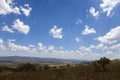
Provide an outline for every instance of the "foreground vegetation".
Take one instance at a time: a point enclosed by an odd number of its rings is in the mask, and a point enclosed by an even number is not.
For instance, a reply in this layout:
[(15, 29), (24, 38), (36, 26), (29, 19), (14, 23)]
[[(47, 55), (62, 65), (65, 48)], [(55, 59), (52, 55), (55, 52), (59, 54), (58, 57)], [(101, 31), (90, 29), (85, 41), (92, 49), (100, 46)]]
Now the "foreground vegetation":
[(0, 80), (120, 80), (120, 61), (118, 60), (110, 61), (108, 58), (104, 57), (99, 60), (88, 63), (90, 64), (79, 65), (75, 64), (77, 65), (72, 65), (68, 64), (65, 66), (59, 66), (59, 67), (57, 66), (51, 67), (48, 65), (41, 66), (41, 65), (27, 63), (23, 64), (21, 64), (15, 67), (11, 67), (3, 65), (0, 65)]

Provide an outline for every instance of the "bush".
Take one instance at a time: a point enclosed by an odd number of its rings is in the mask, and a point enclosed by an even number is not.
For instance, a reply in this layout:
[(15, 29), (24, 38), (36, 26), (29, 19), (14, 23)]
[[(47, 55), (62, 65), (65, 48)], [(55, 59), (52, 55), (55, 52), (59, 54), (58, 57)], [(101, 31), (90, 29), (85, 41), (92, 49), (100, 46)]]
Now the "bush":
[(34, 64), (26, 63), (27, 64), (22, 64), (17, 67), (17, 71), (35, 71), (36, 70), (36, 66)]
[(0, 65), (0, 72), (7, 71), (13, 71), (13, 69), (5, 65)]
[(47, 65), (44, 65), (43, 69), (46, 70), (48, 70), (50, 68), (49, 65), (45, 64)]

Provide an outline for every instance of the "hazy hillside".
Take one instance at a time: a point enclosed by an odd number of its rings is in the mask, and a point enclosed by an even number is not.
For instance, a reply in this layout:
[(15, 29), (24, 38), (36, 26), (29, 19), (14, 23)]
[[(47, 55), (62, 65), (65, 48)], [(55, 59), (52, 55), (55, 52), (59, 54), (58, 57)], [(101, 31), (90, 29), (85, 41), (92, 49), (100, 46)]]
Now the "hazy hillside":
[(66, 63), (73, 64), (83, 64), (89, 62), (87, 61), (81, 60), (67, 59), (63, 59), (49, 58), (45, 58), (31, 57), (27, 57), (13, 56), (9, 56), (7, 57), (0, 57), (0, 63), (27, 63), (27, 62), (31, 63), (44, 64), (46, 63), (51, 64), (68, 64)]

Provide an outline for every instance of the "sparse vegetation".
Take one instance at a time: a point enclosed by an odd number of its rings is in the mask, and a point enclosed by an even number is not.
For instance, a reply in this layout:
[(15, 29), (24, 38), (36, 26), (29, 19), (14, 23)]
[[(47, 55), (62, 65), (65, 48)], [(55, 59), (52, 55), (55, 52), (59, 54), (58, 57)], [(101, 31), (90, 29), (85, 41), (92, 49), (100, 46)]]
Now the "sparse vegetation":
[(34, 64), (26, 63), (27, 64), (22, 64), (17, 67), (16, 70), (17, 71), (25, 71), (23, 72), (28, 71), (35, 71), (36, 69), (35, 65)]
[(29, 63), (19, 65), (15, 68), (10, 67), (8, 66), (0, 65), (0, 80), (120, 80), (120, 61), (118, 60), (112, 61), (111, 62), (108, 58), (104, 57), (99, 60), (91, 62), (91, 64), (83, 65), (74, 65), (74, 66), (69, 64), (68, 66), (68, 64), (65, 66), (56, 67), (52, 67), (46, 64), (47, 65), (37, 65)]

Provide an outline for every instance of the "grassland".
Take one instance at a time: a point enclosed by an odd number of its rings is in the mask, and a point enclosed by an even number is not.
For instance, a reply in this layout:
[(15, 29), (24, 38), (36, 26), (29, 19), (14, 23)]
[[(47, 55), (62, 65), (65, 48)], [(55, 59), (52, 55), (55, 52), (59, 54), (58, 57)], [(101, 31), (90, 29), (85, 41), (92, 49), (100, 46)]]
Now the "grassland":
[[(120, 80), (120, 61), (118, 60), (114, 61), (112, 61), (108, 64), (105, 65), (105, 70), (103, 70), (102, 66), (98, 64), (98, 66), (95, 66), (92, 61), (91, 63), (84, 65), (79, 65), (77, 64), (73, 66), (74, 65), (67, 64), (63, 66), (52, 66), (46, 65), (42, 66), (40, 65), (27, 63), (19, 65), (13, 68), (8, 66), (2, 65), (1, 63), (0, 68), (0, 80)], [(94, 62), (96, 62), (95, 60)], [(96, 70), (97, 68), (97, 72)]]

